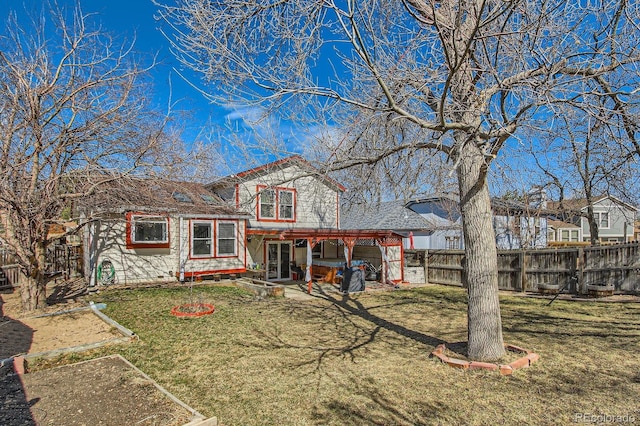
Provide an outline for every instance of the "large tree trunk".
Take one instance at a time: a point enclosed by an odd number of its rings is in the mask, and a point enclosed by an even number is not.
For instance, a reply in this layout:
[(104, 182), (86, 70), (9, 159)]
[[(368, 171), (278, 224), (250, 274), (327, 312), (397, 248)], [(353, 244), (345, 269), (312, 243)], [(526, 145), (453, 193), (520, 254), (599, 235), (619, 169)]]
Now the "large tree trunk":
[(593, 204), (591, 198), (587, 197), (588, 206), (587, 207), (587, 219), (589, 227), (590, 233), (590, 242), (592, 246), (600, 245), (599, 232), (598, 224), (595, 219), (593, 208)]
[(474, 360), (488, 361), (495, 360), (503, 356), (505, 352), (503, 340), (498, 291), (497, 256), (489, 193), (486, 178), (486, 164), (483, 154), (475, 144), (467, 143), (460, 149), (457, 170), (460, 194), (460, 205), (462, 216), (465, 247), (466, 266), (462, 276), (468, 292), (468, 357)]
[(30, 268), (31, 273), (21, 273), (20, 280), (20, 288), (23, 310), (28, 311), (44, 308), (46, 305), (46, 289), (47, 279), (45, 271), (46, 257), (46, 249), (44, 243), (38, 242), (35, 246), (35, 259), (31, 259), (32, 261)]
[(23, 310), (28, 311), (32, 311), (46, 307), (46, 294), (45, 290), (46, 286), (46, 282), (35, 277), (32, 277), (21, 275), (20, 284), (20, 291), (22, 302)]

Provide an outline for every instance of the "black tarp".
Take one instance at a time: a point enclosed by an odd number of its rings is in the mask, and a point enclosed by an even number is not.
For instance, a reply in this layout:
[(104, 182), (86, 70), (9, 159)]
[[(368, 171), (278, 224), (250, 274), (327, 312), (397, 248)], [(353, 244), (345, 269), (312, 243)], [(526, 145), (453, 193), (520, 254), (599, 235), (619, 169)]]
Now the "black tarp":
[(343, 278), (341, 286), (341, 292), (357, 292), (365, 290), (365, 278), (364, 271), (358, 267), (351, 267), (344, 270)]

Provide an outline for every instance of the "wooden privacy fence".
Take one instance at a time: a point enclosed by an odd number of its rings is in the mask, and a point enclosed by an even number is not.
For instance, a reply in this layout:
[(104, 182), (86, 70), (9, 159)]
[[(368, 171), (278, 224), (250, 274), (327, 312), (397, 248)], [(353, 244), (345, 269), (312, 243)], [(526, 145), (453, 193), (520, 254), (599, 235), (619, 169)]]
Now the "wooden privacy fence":
[[(47, 253), (47, 260), (46, 272), (52, 276), (62, 276), (66, 278), (83, 276), (82, 247), (59, 244), (49, 246)], [(19, 279), (20, 275), (18, 266), (15, 257), (10, 251), (0, 248), (0, 288), (19, 287)]]
[[(566, 285), (566, 291), (586, 294), (588, 285), (612, 285), (618, 293), (640, 293), (640, 242), (627, 244), (586, 247), (574, 247), (528, 250), (507, 250), (498, 252), (498, 280), (500, 290), (519, 291), (538, 291), (538, 284), (558, 284), (561, 288)], [(412, 260), (406, 262), (409, 276), (417, 274), (412, 270), (423, 268), (424, 272), (420, 271), (419, 276), (426, 277), (425, 281), (430, 283), (461, 286), (463, 282), (464, 252), (459, 250), (435, 250), (431, 251), (417, 250), (405, 250), (405, 257)]]
[(19, 270), (14, 255), (9, 251), (5, 249), (0, 248), (0, 289), (5, 288), (10, 288), (19, 285)]

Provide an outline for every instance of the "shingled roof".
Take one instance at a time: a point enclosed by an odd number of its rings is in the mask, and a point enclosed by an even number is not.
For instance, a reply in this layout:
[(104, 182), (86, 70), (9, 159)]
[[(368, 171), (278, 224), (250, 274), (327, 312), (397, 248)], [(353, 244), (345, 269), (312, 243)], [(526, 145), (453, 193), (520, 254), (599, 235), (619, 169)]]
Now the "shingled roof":
[(434, 229), (434, 224), (429, 221), (419, 214), (406, 207), (404, 202), (396, 201), (390, 201), (377, 204), (365, 205), (357, 205), (351, 206), (343, 211), (341, 215), (340, 228), (345, 230), (364, 229), (407, 231), (430, 230)]
[(231, 187), (237, 184), (251, 180), (257, 179), (268, 174), (294, 166), (298, 166), (307, 171), (309, 175), (315, 176), (319, 178), (328, 186), (341, 192), (346, 191), (345, 187), (314, 166), (309, 162), (298, 155), (294, 155), (244, 171), (231, 175), (222, 178), (206, 185), (206, 187), (214, 190), (218, 189)]
[[(248, 213), (243, 213), (226, 203), (199, 183), (182, 181), (173, 181), (154, 178), (121, 177), (95, 185), (96, 179), (93, 179), (95, 188), (90, 194), (79, 201), (79, 206), (96, 211), (152, 211), (160, 213), (164, 212), (175, 214), (197, 214), (230, 217), (247, 217)], [(87, 181), (84, 186), (92, 184)]]

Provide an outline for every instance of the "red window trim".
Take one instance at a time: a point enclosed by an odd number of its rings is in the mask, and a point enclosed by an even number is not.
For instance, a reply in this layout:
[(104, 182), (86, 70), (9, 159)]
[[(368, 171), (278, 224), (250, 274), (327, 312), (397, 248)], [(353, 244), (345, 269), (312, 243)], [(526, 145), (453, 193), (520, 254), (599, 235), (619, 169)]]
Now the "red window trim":
[[(231, 219), (210, 219), (194, 218), (189, 220), (189, 254), (188, 256), (189, 260), (208, 260), (215, 259), (236, 258), (240, 258), (239, 248), (239, 237), (238, 239), (240, 221)], [(194, 222), (203, 223), (210, 223), (212, 226), (212, 256), (194, 256), (192, 250), (193, 250), (192, 241), (192, 231)], [(235, 225), (236, 236), (235, 241), (235, 250), (236, 254), (232, 255), (218, 255), (218, 224), (219, 222), (228, 223), (234, 223)]]
[[(170, 248), (170, 218), (161, 214), (154, 214), (138, 212), (126, 212), (126, 249), (139, 249), (143, 248), (147, 249), (160, 248)], [(134, 216), (162, 217), (166, 219), (167, 225), (167, 243), (152, 243), (134, 242), (132, 237), (133, 229), (132, 225)]]
[[(275, 187), (264, 185), (257, 185), (257, 192), (256, 215), (257, 220), (263, 222), (293, 223), (297, 221), (297, 191), (295, 188), (281, 187)], [(275, 203), (274, 207), (275, 218), (263, 218), (261, 215), (261, 192), (265, 189), (269, 189), (275, 191)], [(282, 219), (279, 217), (280, 213), (280, 208), (279, 195), (280, 191), (285, 191), (293, 193), (293, 217), (290, 219)]]
[[(221, 219), (215, 221), (215, 232), (216, 230), (215, 239), (216, 244), (215, 247), (215, 252), (216, 258), (239, 258), (239, 246), (238, 242), (239, 240), (238, 236), (239, 228), (239, 220), (231, 220)], [(235, 223), (235, 232), (234, 243), (235, 247), (234, 251), (236, 253), (232, 255), (226, 254), (220, 255), (218, 249), (219, 249), (218, 238), (218, 228), (220, 223)]]

